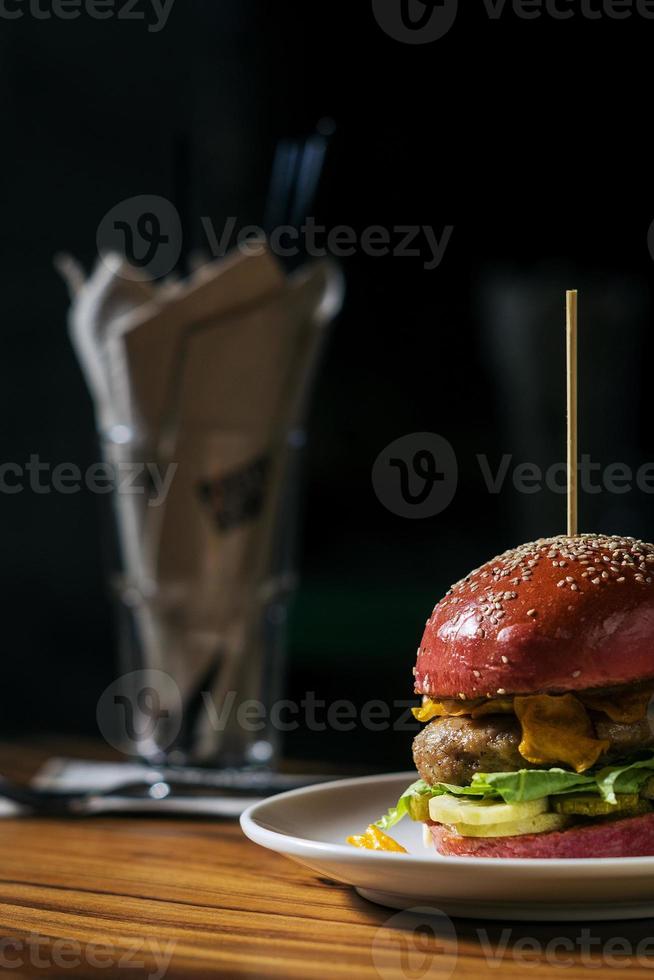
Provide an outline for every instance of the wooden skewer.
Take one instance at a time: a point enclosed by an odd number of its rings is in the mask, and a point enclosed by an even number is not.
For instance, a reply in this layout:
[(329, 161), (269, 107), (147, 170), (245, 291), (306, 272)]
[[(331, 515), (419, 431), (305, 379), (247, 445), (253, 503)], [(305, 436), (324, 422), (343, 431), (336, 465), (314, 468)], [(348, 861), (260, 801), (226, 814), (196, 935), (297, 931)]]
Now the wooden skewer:
[(567, 532), (570, 537), (578, 534), (578, 467), (577, 394), (577, 290), (568, 290), (566, 294), (567, 404)]

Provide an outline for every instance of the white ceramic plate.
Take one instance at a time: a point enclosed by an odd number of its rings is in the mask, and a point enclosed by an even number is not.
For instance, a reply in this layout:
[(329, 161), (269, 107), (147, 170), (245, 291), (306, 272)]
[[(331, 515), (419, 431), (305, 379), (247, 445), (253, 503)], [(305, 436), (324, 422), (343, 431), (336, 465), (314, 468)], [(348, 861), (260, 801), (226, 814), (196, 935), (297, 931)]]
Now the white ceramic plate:
[(490, 859), (443, 857), (423, 845), (422, 826), (406, 818), (391, 831), (392, 836), (407, 848), (408, 854), (359, 850), (344, 843), (348, 835), (361, 832), (394, 804), (403, 790), (417, 777), (411, 772), (338, 781), (295, 790), (253, 804), (241, 817), (242, 830), (254, 842), (282, 854), (324, 876), (352, 885), (362, 897), (389, 907), (403, 909), (428, 907), (452, 916), (539, 921), (642, 918), (654, 916), (654, 857), (594, 860)]

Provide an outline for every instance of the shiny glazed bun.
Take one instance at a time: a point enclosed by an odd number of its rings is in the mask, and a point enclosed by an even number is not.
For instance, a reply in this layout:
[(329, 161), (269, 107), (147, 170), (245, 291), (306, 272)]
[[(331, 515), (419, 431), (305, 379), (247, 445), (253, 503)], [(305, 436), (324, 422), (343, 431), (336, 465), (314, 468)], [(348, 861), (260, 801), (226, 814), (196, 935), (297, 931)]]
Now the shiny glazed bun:
[(573, 537), (559, 536), (525, 544), (486, 563), (458, 582), (434, 608), (421, 642), (414, 671), (416, 692), (438, 698), (471, 698), (606, 688), (654, 678), (654, 546), (631, 538), (586, 534)]

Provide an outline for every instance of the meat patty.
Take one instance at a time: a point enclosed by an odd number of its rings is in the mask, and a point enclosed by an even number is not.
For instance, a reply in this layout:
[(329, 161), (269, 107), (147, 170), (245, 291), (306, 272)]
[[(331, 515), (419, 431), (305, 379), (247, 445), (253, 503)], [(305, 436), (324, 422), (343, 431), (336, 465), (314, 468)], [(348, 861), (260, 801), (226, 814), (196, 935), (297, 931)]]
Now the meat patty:
[(593, 719), (597, 738), (610, 740), (611, 745), (604, 757), (613, 758), (625, 757), (631, 753), (654, 745), (654, 734), (648, 718), (632, 723), (620, 723), (612, 721), (604, 716), (597, 716)]
[(445, 782), (457, 785), (467, 785), (475, 772), (502, 772), (534, 767), (521, 756), (518, 749), (521, 739), (521, 729), (519, 721), (514, 716), (502, 715), (491, 715), (476, 719), (461, 717), (445, 717), (434, 720), (417, 735), (413, 743), (413, 758), (420, 777), (430, 784)]
[[(509, 715), (490, 715), (475, 719), (464, 717), (445, 717), (434, 720), (417, 735), (413, 743), (413, 758), (420, 777), (430, 784), (442, 782), (466, 786), (475, 772), (508, 772), (520, 769), (539, 768), (522, 757), (519, 751), (521, 739), (521, 727), (517, 717)], [(623, 758), (638, 750), (654, 746), (654, 733), (646, 719), (633, 723), (616, 723), (594, 712), (594, 726), (597, 738), (609, 740), (611, 744), (600, 760), (608, 762)]]

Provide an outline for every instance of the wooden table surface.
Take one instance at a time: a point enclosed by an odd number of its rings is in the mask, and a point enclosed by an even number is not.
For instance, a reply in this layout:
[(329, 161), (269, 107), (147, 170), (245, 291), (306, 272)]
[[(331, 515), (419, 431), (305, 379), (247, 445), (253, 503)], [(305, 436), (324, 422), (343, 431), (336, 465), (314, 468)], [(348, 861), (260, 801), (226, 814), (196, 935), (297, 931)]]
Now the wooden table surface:
[[(394, 913), (361, 900), (352, 889), (329, 881), (249, 842), (231, 820), (123, 817), (80, 820), (13, 818), (0, 822), (0, 978), (13, 977), (197, 978), (212, 977), (297, 978), (304, 980), (335, 977), (422, 980), (426, 977), (567, 977), (615, 977), (628, 970), (633, 976), (651, 977), (654, 966), (654, 922), (546, 924), (480, 922), (461, 920), (446, 923)], [(13, 778), (27, 777), (47, 755), (41, 747), (0, 746), (0, 771)]]

